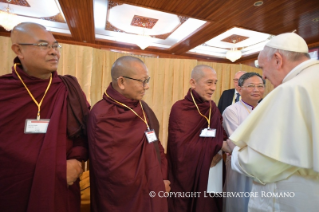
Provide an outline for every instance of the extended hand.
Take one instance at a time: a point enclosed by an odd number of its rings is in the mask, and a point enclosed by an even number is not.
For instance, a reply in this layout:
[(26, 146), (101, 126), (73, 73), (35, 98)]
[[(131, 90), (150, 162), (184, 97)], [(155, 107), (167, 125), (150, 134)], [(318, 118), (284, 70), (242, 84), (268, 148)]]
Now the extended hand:
[(170, 185), (170, 181), (168, 180), (162, 180), (164, 181), (165, 189), (166, 192), (170, 192), (171, 188)]
[(226, 141), (228, 146), (231, 151), (231, 153), (236, 146), (230, 139), (226, 139), (228, 140)]
[(232, 150), (227, 143), (227, 141), (223, 141), (222, 150), (227, 153), (231, 153), (232, 151)]
[(67, 169), (66, 173), (67, 175), (67, 184), (70, 185), (71, 185), (78, 179), (79, 175), (83, 173), (81, 162), (75, 159), (69, 159), (71, 160), (67, 160)]
[(211, 166), (209, 167), (213, 167), (222, 159), (222, 155), (218, 153), (213, 157), (212, 163), (211, 161)]

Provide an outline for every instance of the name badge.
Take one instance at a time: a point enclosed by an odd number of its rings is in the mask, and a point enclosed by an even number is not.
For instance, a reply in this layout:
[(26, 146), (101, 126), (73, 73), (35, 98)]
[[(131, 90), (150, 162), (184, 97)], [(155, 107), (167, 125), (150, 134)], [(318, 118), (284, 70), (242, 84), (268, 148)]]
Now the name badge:
[(201, 132), (200, 137), (215, 137), (216, 133), (216, 129), (204, 128)]
[(151, 143), (158, 140), (156, 135), (154, 129), (149, 130), (145, 131), (145, 134), (149, 144), (150, 143)]
[(27, 134), (42, 133), (46, 133), (47, 131), (48, 126), (50, 121), (50, 119), (39, 119), (41, 120), (33, 119), (26, 119), (24, 133)]

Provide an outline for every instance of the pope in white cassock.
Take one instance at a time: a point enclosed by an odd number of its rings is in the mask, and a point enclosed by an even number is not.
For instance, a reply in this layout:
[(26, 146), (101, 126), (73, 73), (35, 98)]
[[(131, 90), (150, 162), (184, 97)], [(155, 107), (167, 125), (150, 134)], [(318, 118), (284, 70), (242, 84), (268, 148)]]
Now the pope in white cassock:
[(253, 181), (252, 192), (258, 193), (258, 197), (250, 197), (249, 204), (249, 211), (319, 211), (319, 205), (319, 88), (319, 60), (309, 60), (308, 47), (304, 39), (294, 33), (285, 33), (272, 38), (260, 53), (258, 59), (259, 66), (263, 71), (263, 77), (270, 80), (275, 88), (272, 92), (268, 94), (258, 106), (231, 136), (227, 143), (229, 147), (227, 151), (232, 151), (231, 163), (232, 169), (251, 177)]
[[(259, 74), (254, 72), (249, 72), (251, 73), (246, 73), (241, 76), (238, 81), (238, 91), (241, 96), (241, 100), (236, 103), (229, 106), (224, 110), (223, 115), (223, 126), (229, 137), (248, 116), (256, 107), (261, 98), (263, 97), (265, 89), (265, 82)], [(237, 172), (231, 168), (231, 155), (228, 155), (226, 161), (226, 180), (224, 188), (224, 192), (251, 192), (252, 184), (252, 178)], [(248, 207), (249, 195), (246, 195), (246, 197), (230, 197), (224, 198), (224, 202), (223, 212), (248, 212)]]

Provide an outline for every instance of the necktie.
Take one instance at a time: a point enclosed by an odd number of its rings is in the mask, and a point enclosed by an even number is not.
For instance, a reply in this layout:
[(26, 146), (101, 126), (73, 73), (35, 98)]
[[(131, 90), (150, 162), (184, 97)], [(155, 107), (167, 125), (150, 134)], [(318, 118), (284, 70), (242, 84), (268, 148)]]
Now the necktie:
[(238, 93), (236, 93), (237, 97), (236, 95), (235, 102), (238, 102), (240, 98), (240, 94)]

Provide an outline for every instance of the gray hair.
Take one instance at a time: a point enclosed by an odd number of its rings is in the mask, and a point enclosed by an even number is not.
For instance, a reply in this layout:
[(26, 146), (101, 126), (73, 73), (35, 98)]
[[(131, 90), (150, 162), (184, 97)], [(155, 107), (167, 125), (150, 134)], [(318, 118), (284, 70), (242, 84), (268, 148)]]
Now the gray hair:
[(309, 59), (310, 59), (310, 55), (307, 53), (294, 52), (285, 50), (277, 49), (266, 46), (265, 47), (263, 51), (263, 52), (268, 60), (269, 61), (272, 57), (274, 54), (278, 52), (280, 54), (288, 60), (293, 62), (301, 60), (304, 56), (305, 57)]
[(238, 86), (241, 86), (239, 87), (243, 86), (243, 85), (245, 81), (246, 80), (254, 76), (257, 76), (261, 78), (264, 85), (265, 85), (265, 81), (262, 77), (262, 76), (255, 72), (249, 72), (244, 74), (239, 78), (238, 82)]

